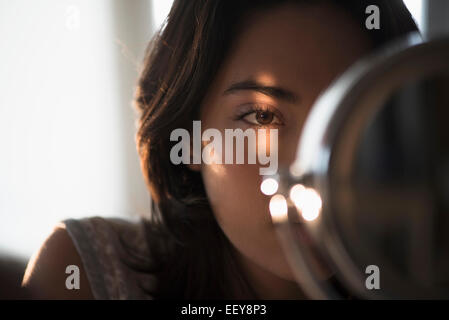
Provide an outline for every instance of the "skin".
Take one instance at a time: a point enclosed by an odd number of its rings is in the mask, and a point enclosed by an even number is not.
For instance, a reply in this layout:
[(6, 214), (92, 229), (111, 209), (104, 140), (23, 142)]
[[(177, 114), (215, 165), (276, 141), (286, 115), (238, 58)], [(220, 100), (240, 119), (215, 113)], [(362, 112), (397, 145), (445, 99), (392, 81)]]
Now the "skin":
[[(278, 129), (279, 167), (290, 164), (294, 159), (299, 136), (307, 116), (318, 95), (345, 69), (370, 50), (370, 43), (367, 37), (353, 19), (338, 8), (328, 4), (310, 6), (287, 4), (266, 11), (254, 12), (246, 20), (242, 33), (238, 37), (203, 101), (201, 114), (202, 130), (209, 128), (219, 128), (224, 138), (224, 129), (249, 128)], [(269, 198), (261, 193), (259, 187), (262, 180), (258, 164), (204, 164), (191, 166), (191, 170), (200, 170), (214, 214), (220, 226), (235, 248), (239, 261), (258, 296), (263, 299), (277, 299), (304, 298), (303, 293), (297, 285), (275, 234), (268, 208)], [(293, 94), (289, 99), (276, 97), (251, 89), (226, 91), (232, 84), (250, 79), (265, 86), (278, 87)], [(240, 120), (235, 117), (248, 110), (248, 104), (269, 107), (268, 111), (251, 113)], [(272, 122), (262, 124), (258, 120), (262, 114)], [(263, 143), (259, 138), (258, 143)]]

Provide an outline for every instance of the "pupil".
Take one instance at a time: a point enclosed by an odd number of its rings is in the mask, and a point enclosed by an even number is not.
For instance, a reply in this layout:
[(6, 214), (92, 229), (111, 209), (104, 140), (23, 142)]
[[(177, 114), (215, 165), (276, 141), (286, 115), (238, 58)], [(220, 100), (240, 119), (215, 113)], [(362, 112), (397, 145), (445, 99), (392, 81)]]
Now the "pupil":
[(262, 124), (266, 124), (271, 123), (273, 119), (273, 115), (272, 113), (263, 111), (264, 112), (257, 112), (256, 114), (256, 118), (258, 122)]

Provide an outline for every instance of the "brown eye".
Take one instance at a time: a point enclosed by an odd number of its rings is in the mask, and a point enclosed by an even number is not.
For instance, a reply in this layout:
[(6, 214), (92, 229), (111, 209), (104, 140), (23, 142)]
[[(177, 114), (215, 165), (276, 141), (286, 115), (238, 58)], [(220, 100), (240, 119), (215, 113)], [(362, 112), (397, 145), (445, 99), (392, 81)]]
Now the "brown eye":
[(260, 125), (266, 125), (270, 124), (273, 120), (274, 119), (274, 115), (272, 112), (266, 111), (256, 111), (256, 116), (255, 114), (256, 120)]
[(272, 112), (267, 110), (256, 110), (243, 117), (245, 121), (253, 125), (260, 126), (281, 125), (282, 121)]

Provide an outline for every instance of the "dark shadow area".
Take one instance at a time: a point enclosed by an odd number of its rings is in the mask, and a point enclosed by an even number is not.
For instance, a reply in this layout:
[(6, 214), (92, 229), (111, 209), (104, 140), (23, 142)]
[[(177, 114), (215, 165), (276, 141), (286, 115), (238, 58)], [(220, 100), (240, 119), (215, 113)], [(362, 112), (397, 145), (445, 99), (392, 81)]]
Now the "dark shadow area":
[(27, 261), (21, 258), (12, 256), (10, 255), (0, 254), (0, 300), (5, 300), (25, 299), (29, 298), (27, 291), (23, 288), (21, 288), (21, 284), (26, 267)]

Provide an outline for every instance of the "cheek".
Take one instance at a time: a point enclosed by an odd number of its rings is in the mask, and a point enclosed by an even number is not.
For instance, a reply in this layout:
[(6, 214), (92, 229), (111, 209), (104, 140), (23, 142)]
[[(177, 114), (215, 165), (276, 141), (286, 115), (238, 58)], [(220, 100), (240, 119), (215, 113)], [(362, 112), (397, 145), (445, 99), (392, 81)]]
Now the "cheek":
[[(264, 226), (271, 225), (271, 218), (269, 214), (269, 198), (260, 192), (260, 185), (263, 179), (260, 168), (277, 168), (279, 164), (285, 166), (290, 164), (294, 159), (296, 152), (300, 125), (293, 130), (283, 131), (278, 131), (278, 138), (272, 141), (269, 129), (266, 136), (260, 136), (256, 133), (256, 147), (250, 149), (255, 149), (259, 152), (266, 152), (268, 163), (246, 164), (202, 164), (201, 170), (203, 180), (209, 201), (220, 224), (224, 227), (232, 225), (239, 229), (245, 227)], [(215, 158), (213, 154), (219, 155), (220, 161), (224, 162), (226, 149), (223, 143), (221, 152), (215, 153), (212, 148), (206, 152), (211, 159)], [(246, 163), (248, 152), (247, 145), (245, 142), (244, 155)], [(236, 154), (235, 147), (231, 153)], [(256, 151), (256, 159), (259, 158)]]
[(268, 208), (269, 198), (261, 193), (259, 187), (261, 180), (257, 165), (209, 165), (202, 168), (203, 179), (208, 197), (218, 223), (229, 240), (237, 250), (241, 254), (264, 269), (268, 270), (284, 279), (293, 281), (294, 279), (289, 266), (285, 258), (274, 230)]
[(272, 228), (268, 208), (268, 200), (259, 190), (260, 177), (257, 166), (253, 165), (208, 165), (203, 167), (202, 174), (206, 191), (216, 219), (221, 228), (233, 245), (241, 252), (248, 256), (259, 255), (257, 252), (262, 248), (267, 247), (266, 241)]
[(268, 198), (260, 192), (261, 177), (257, 165), (203, 165), (202, 172), (203, 179), (207, 194), (215, 215), (221, 226), (225, 228), (231, 225), (239, 229), (244, 228), (252, 228), (257, 225), (272, 223), (268, 214)]

